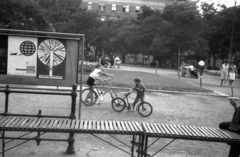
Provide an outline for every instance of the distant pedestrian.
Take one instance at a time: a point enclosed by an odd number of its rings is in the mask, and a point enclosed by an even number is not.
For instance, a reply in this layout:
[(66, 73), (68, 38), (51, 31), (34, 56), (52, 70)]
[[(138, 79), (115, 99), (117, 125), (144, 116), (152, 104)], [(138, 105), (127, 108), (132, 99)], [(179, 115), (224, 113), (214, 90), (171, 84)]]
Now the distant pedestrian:
[[(239, 134), (240, 134), (240, 108), (237, 104), (236, 101), (238, 100), (236, 100), (232, 97), (228, 98), (230, 99), (230, 103), (233, 107), (235, 111), (231, 122), (222, 122), (219, 124), (219, 128), (222, 129), (231, 130), (229, 131), (235, 132)], [(239, 157), (240, 155), (240, 144), (231, 144), (231, 146), (228, 157)], [(239, 98), (238, 99), (239, 101)]]
[(236, 75), (238, 75), (237, 70), (237, 68), (235, 64), (234, 65), (234, 61), (232, 61), (229, 67), (229, 85), (232, 86), (233, 81), (234, 83), (235, 77), (239, 77)]
[(228, 75), (229, 65), (227, 61), (224, 61), (220, 68), (221, 76), (221, 87), (223, 85), (223, 81), (226, 82)]
[(121, 61), (119, 57), (117, 56), (114, 60), (114, 65), (117, 65), (119, 69), (121, 62)]

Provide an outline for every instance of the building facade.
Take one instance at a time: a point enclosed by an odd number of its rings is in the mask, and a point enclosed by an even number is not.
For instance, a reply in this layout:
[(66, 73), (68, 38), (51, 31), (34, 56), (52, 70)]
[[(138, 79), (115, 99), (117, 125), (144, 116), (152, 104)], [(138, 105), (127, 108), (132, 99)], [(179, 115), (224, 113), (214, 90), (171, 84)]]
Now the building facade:
[(109, 19), (130, 18), (128, 17), (136, 18), (138, 13), (141, 12), (141, 6), (148, 6), (152, 8), (152, 9), (163, 10), (165, 6), (174, 2), (178, 0), (83, 0), (82, 3), (81, 7), (84, 8), (86, 8), (88, 10), (97, 11), (101, 16), (101, 18), (102, 20)]

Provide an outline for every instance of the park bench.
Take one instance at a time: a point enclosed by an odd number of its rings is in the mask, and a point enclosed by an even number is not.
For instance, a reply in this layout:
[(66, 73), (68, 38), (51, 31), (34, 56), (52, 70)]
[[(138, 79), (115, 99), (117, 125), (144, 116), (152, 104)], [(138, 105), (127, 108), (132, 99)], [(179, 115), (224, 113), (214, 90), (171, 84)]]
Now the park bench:
[[(40, 141), (68, 141), (63, 139), (57, 139), (41, 138), (41, 135), (48, 133), (64, 133), (85, 134), (90, 134), (99, 139), (123, 151), (132, 156), (134, 156), (134, 146), (138, 143), (142, 143), (143, 136), (142, 135), (143, 131), (141, 126), (138, 122), (118, 121), (106, 121), (84, 120), (58, 119), (46, 118), (22, 117), (7, 116), (0, 119), (0, 128), (2, 143), (2, 149), (3, 155), (5, 150), (5, 140), (13, 140), (11, 139), (20, 140), (35, 140), (39, 146)], [(131, 151), (127, 151), (123, 149), (112, 144), (105, 139), (101, 138), (96, 134), (106, 134), (120, 142), (131, 149)], [(26, 136), (29, 133), (38, 133), (32, 138), (24, 138), (24, 136), (16, 137), (9, 137), (5, 136), (5, 132), (10, 131), (26, 132)], [(133, 145), (129, 146), (121, 141), (115, 136), (113, 136), (118, 134), (121, 135), (132, 135), (132, 144)], [(138, 150), (142, 150), (142, 145), (138, 145)], [(136, 141), (138, 135), (139, 142)]]
[[(144, 142), (144, 148), (143, 152), (144, 157), (152, 157), (154, 156), (165, 148), (177, 139), (185, 140), (206, 141), (211, 142), (232, 143), (240, 143), (240, 135), (236, 133), (225, 130), (207, 127), (192, 126), (176, 125), (169, 124), (149, 123), (142, 123), (142, 127), (144, 132), (145, 137)], [(155, 153), (151, 155), (148, 154), (148, 149), (156, 142), (161, 138), (166, 138), (173, 139), (165, 145), (159, 150)], [(150, 144), (148, 144), (149, 142), (149, 138), (157, 138)]]
[[(28, 89), (15, 89), (8, 86), (4, 89), (0, 88), (0, 92), (5, 93), (5, 105), (4, 112), (0, 114), (0, 139), (2, 139), (2, 151), (0, 154), (4, 157), (5, 153), (6, 152), (14, 148), (31, 140), (37, 141), (37, 145), (39, 145), (41, 141), (57, 141), (68, 142), (67, 153), (74, 153), (74, 134), (90, 134), (95, 137), (111, 145), (134, 157), (135, 149), (137, 149), (139, 153), (143, 151), (143, 141), (144, 137), (142, 128), (140, 124), (136, 122), (120, 121), (106, 121), (84, 120), (76, 120), (75, 112), (76, 104), (76, 99), (77, 95), (76, 90), (78, 86), (74, 85), (71, 91), (52, 91)], [(10, 93), (36, 94), (72, 96), (71, 111), (70, 116), (43, 115), (40, 109), (38, 115), (29, 114), (11, 113), (8, 111), (9, 105), (9, 99)], [(69, 139), (53, 138), (42, 138), (41, 136), (48, 133), (69, 133)], [(130, 151), (127, 151), (113, 144), (105, 139), (100, 137), (100, 134), (109, 136), (130, 149)], [(127, 144), (120, 140), (116, 135), (122, 136), (125, 135), (131, 135), (130, 145)], [(15, 140), (24, 140), (21, 143), (6, 149), (5, 145)], [(6, 136), (6, 132), (13, 132), (10, 136)], [(15, 135), (14, 132), (18, 132), (22, 135)], [(140, 157), (140, 153), (137, 154)], [(28, 136), (33, 135), (30, 137)]]

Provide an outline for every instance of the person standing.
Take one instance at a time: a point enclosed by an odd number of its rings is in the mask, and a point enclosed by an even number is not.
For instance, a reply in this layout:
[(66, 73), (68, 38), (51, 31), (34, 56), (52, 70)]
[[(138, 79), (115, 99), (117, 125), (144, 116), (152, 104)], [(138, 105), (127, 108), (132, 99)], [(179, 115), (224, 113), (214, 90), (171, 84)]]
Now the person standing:
[(220, 69), (221, 73), (221, 86), (223, 85), (223, 81), (224, 79), (224, 83), (227, 79), (228, 75), (229, 65), (227, 61), (224, 61), (223, 64), (222, 64)]
[(116, 64), (117, 66), (118, 64), (118, 69), (120, 67), (121, 61), (119, 57), (117, 56), (114, 60), (114, 68)]
[[(239, 98), (235, 99), (237, 98), (229, 97), (230, 103), (233, 107), (235, 111), (233, 115), (232, 121), (230, 122), (222, 122), (219, 124), (219, 128), (222, 129), (228, 130), (240, 134), (240, 108), (238, 104), (235, 102), (239, 100)], [(239, 157), (240, 155), (240, 144), (230, 144), (230, 149), (228, 157)]]
[(234, 83), (235, 77), (237, 77), (238, 73), (237, 75), (237, 68), (235, 64), (234, 65), (234, 61), (232, 61), (229, 67), (229, 85), (232, 86), (233, 81)]

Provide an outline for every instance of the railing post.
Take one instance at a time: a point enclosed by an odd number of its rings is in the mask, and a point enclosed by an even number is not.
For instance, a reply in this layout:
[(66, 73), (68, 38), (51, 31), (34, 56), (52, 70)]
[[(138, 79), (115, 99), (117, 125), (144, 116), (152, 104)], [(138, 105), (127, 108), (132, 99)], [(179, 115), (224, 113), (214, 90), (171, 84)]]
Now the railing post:
[[(76, 105), (77, 91), (76, 93), (77, 88), (77, 84), (74, 84), (72, 87), (72, 91), (71, 95), (72, 99), (71, 110), (70, 119), (76, 119), (76, 114), (75, 116), (76, 109)], [(67, 154), (74, 154), (75, 152), (74, 144), (75, 140), (74, 137), (74, 133), (70, 133), (69, 135), (68, 142), (69, 144), (66, 151)]]
[(71, 97), (72, 97), (71, 112), (70, 119), (76, 119), (76, 113), (75, 115), (76, 109), (76, 105), (77, 91), (76, 93), (77, 88), (77, 84), (74, 84), (72, 87)]
[(3, 116), (7, 116), (8, 112), (8, 108), (9, 96), (10, 92), (9, 85), (6, 85), (5, 92), (4, 90), (5, 96), (5, 110), (3, 114), (5, 115)]

